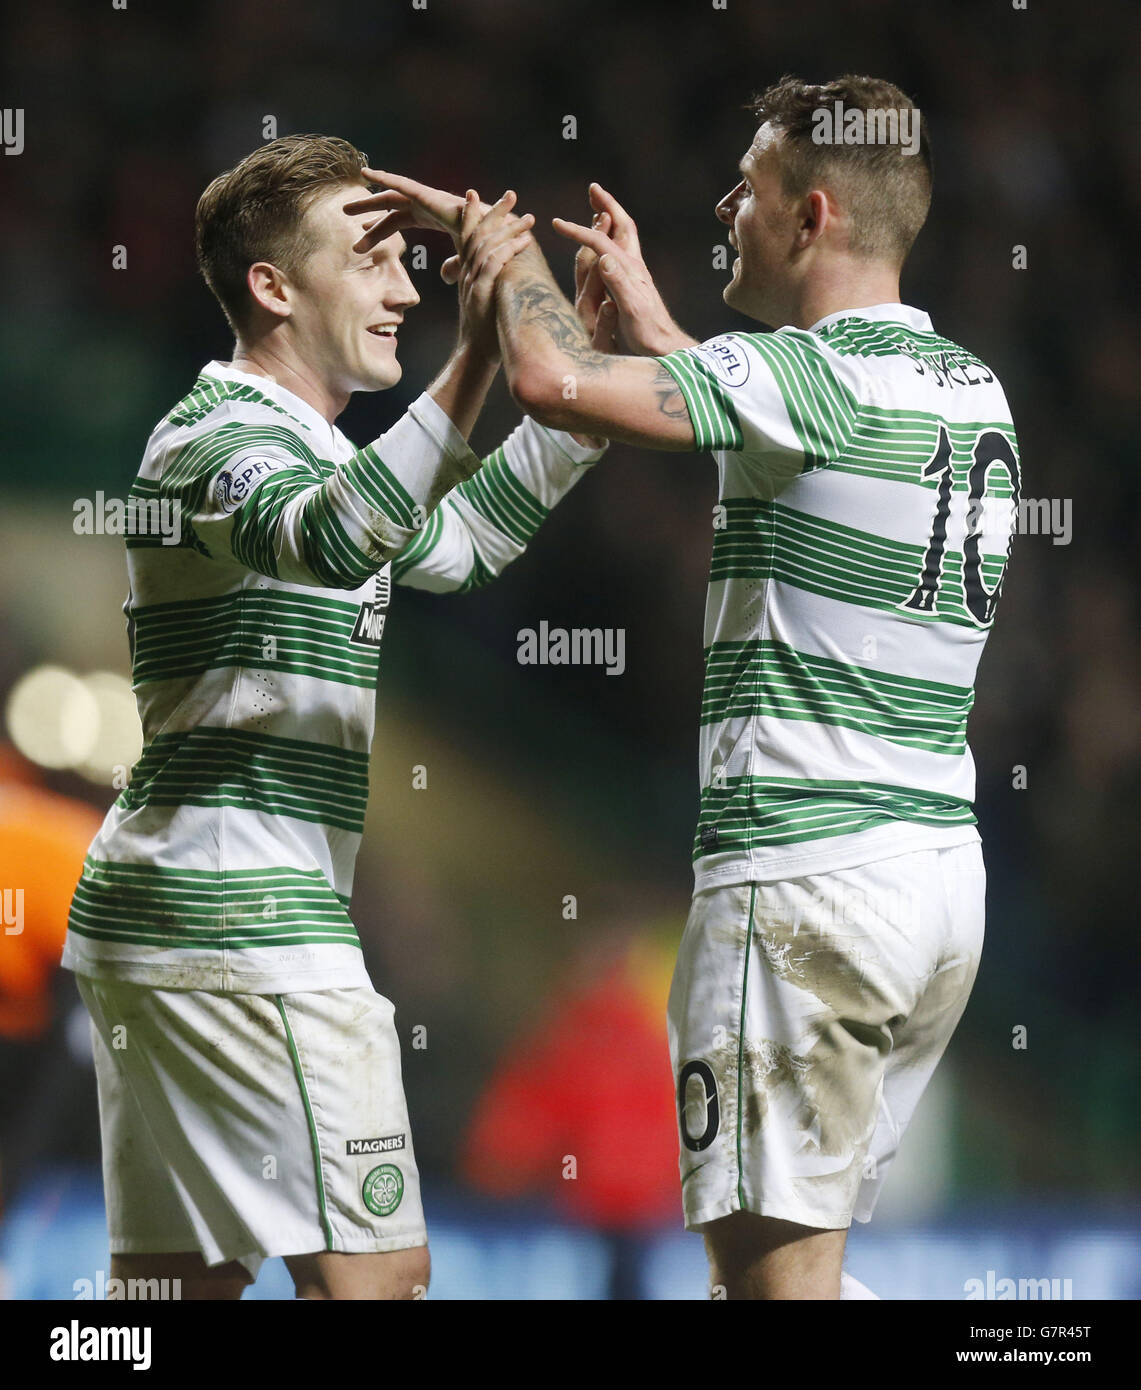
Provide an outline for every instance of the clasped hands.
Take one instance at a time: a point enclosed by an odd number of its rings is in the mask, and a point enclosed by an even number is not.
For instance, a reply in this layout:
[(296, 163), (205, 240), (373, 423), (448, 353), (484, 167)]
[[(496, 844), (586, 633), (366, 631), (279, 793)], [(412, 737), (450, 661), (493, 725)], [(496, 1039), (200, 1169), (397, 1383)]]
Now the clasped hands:
[[(462, 198), (397, 174), (365, 168), (361, 175), (382, 190), (346, 204), (347, 215), (380, 212), (352, 249), (365, 254), (387, 237), (414, 227), (438, 230), (451, 235), (456, 252), (440, 267), (443, 280), (458, 287), (462, 321), (481, 326), (482, 346), (492, 356), (498, 355), (494, 335), (495, 284), (502, 269), (515, 256), (538, 249), (531, 233), (535, 220), (532, 214), (515, 214), (516, 194), (509, 190), (493, 205), (484, 204), (473, 189)], [(590, 227), (555, 217), (554, 230), (578, 244), (575, 266), (575, 310), (593, 347), (598, 351), (654, 354), (671, 322), (642, 258), (636, 225), (617, 200), (596, 182), (588, 188), (593, 217)]]

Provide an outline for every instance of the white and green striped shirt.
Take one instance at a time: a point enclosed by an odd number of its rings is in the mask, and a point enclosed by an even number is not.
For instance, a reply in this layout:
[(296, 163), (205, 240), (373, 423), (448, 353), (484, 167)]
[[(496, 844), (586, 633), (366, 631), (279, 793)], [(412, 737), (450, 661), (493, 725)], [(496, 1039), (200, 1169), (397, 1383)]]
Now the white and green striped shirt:
[(935, 333), (926, 314), (901, 304), (836, 312), (806, 330), (729, 334), (663, 358), (685, 396), (699, 448), (714, 451), (721, 475), (704, 635), (706, 664), (700, 740), (701, 805), (694, 850), (696, 887), (833, 870), (909, 851), (976, 840), (973, 761), (965, 738), (977, 667), (993, 618), (1014, 527), (1019, 485), (1017, 441), (1005, 396), (994, 374), (972, 354)]
[(482, 465), (433, 398), (423, 394), (392, 429), (361, 451), (304, 401), (269, 380), (213, 362), (152, 435), (131, 496), (178, 503), (181, 539), (171, 546), (152, 533), (128, 538), (128, 617), (144, 747), (127, 788), (112, 806), (90, 850), (72, 905), (63, 965), (86, 974), (167, 988), (271, 992), (368, 984), (360, 947), (348, 909), (366, 802), (381, 637), (393, 581), (438, 592), (471, 589), (493, 578), (522, 551), (548, 512), (600, 454), (526, 419)]

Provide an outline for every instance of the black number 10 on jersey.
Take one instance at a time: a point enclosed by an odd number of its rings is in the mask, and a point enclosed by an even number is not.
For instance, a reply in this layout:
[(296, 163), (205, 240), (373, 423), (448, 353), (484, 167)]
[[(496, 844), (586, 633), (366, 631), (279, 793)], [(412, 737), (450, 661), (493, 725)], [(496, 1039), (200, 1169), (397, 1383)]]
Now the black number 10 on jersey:
[[(981, 539), (985, 515), (986, 484), (992, 467), (1006, 472), (1012, 491), (1012, 520), (1006, 550), (1008, 556), (1020, 494), (1018, 461), (1010, 441), (995, 429), (979, 434), (972, 451), (972, 464), (969, 471), (963, 549), (963, 585), (965, 606), (970, 616), (980, 627), (990, 624), (1002, 587), (1002, 573), (992, 589), (987, 587), (982, 572)], [(935, 512), (917, 586), (899, 606), (919, 613), (937, 614), (953, 488), (952, 445), (945, 426), (940, 425), (936, 451), (921, 473), (925, 479), (938, 479)]]

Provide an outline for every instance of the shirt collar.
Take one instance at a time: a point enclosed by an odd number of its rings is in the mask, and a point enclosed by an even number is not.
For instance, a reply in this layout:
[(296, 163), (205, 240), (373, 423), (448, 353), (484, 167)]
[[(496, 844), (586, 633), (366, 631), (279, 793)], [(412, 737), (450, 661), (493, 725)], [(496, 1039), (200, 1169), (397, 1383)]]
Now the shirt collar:
[(215, 360), (208, 363), (202, 370), (202, 374), (218, 380), (239, 382), (251, 386), (299, 419), (321, 438), (336, 438), (339, 433), (336, 428), (308, 403), (270, 378), (258, 374), (245, 372), (232, 366)]
[(842, 310), (824, 317), (812, 325), (808, 331), (814, 332), (847, 318), (856, 318), (875, 321), (888, 321), (901, 322), (914, 329), (921, 331), (933, 332), (933, 327), (930, 317), (926, 312), (901, 303), (887, 303)]

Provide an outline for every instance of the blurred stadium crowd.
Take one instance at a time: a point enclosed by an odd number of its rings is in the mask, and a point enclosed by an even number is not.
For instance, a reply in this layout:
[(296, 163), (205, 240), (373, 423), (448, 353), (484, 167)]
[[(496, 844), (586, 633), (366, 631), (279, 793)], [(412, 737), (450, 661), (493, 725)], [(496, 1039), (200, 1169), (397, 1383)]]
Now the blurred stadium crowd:
[[(1129, 0), (1102, 0), (1097, 9), (979, 0), (913, 5), (884, 0), (666, 5), (648, 0), (381, 2), (246, 0), (120, 11), (45, 1), (8, 9), (2, 22), (4, 104), (25, 110), (25, 151), (0, 161), (0, 249), (7, 274), (0, 340), (3, 405), (0, 492), (35, 533), (68, 541), (39, 550), (15, 540), (0, 560), (0, 694), (36, 663), (100, 661), (127, 673), (122, 614), (93, 600), (87, 574), (122, 575), (120, 541), (72, 536), (72, 502), (99, 489), (125, 496), (150, 427), (231, 344), (193, 264), (193, 208), (204, 185), (275, 129), (344, 135), (381, 165), (457, 190), (514, 187), (568, 284), (571, 249), (548, 229), (553, 214), (585, 219), (587, 182), (601, 180), (638, 219), (645, 256), (678, 320), (699, 338), (746, 324), (721, 305), (723, 231), (712, 214), (751, 136), (748, 97), (787, 70), (822, 81), (842, 71), (872, 71), (908, 89), (930, 121), (935, 157), (935, 206), (905, 275), (904, 296), (998, 371), (1019, 426), (1025, 495), (1073, 503), (1070, 535), (1018, 537), (970, 728), (989, 881), (988, 943), (975, 996), (952, 1050), (957, 1081), (947, 1199), (1122, 1199), (1138, 1178), (1133, 1110), (1139, 1067), (1129, 970), (1136, 965), (1137, 899), (1129, 874), (1141, 846), (1141, 645), (1136, 618), (1141, 527), (1141, 345), (1135, 244), (1141, 219), (1141, 10)], [(613, 1227), (674, 1221), (676, 1185), (664, 1027), (664, 985), (687, 905), (701, 675), (701, 626), (716, 485), (709, 459), (614, 449), (499, 583), (462, 599), (400, 594), (383, 648), (375, 784), (354, 909), (378, 988), (429, 1041), (404, 1064), (422, 1171), (490, 1193), (561, 1197), (576, 1219)], [(453, 294), (438, 282), (443, 241), (412, 233), (430, 252), (402, 346), (404, 383), (381, 398), (357, 399), (340, 423), (360, 443), (393, 422), (445, 358), (454, 330)], [(621, 1186), (594, 1201), (568, 1200), (557, 1158), (590, 1146), (567, 1116), (608, 1114), (593, 1153), (607, 1154), (632, 1103), (644, 1109), (646, 1206), (627, 1222)], [(627, 630), (627, 672), (611, 681), (597, 668), (518, 666), (515, 633), (539, 622)], [(41, 774), (49, 786), (102, 811), (115, 793), (67, 774)], [(473, 442), (489, 451), (515, 417), (500, 385)], [(20, 1067), (0, 1103), (6, 1126), (34, 1086)], [(519, 1074), (519, 1056), (547, 1048), (549, 1081)], [(412, 763), (429, 766), (429, 793), (408, 790)], [(44, 1020), (20, 1045), (36, 1050), (54, 1026)], [(628, 1053), (625, 1068), (607, 1097), (606, 1067)], [(528, 1140), (505, 1141), (522, 1112)], [(1029, 1047), (1011, 1048), (1014, 1027), (1029, 1029)], [(640, 1172), (625, 1152), (614, 1171)]]

